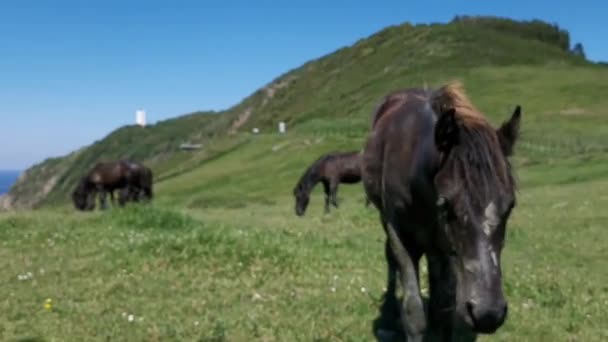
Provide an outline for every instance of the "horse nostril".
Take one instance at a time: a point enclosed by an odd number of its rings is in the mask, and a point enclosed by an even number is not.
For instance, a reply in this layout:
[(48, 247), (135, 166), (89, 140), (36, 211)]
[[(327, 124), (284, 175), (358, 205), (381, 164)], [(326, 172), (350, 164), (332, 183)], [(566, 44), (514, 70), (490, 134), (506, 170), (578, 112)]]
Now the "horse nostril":
[(501, 323), (502, 321), (503, 323), (506, 318), (508, 313), (508, 304), (505, 304), (503, 310), (501, 321)]
[(475, 323), (476, 319), (475, 319), (473, 303), (471, 301), (467, 301), (466, 303), (466, 307), (467, 311), (468, 314), (471, 319), (472, 322)]
[(466, 309), (474, 328), (477, 332), (488, 333), (492, 333), (502, 325), (506, 318), (508, 308), (506, 303), (499, 304), (495, 304), (492, 306), (477, 305), (472, 301), (468, 301), (466, 304)]

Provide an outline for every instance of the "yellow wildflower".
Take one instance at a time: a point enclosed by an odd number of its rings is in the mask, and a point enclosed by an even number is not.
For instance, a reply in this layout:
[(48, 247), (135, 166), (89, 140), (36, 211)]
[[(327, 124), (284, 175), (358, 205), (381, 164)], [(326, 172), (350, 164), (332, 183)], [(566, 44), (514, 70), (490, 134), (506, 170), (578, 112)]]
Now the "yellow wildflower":
[(52, 300), (51, 298), (47, 298), (44, 303), (43, 305), (44, 309), (49, 310), (53, 309), (52, 308)]

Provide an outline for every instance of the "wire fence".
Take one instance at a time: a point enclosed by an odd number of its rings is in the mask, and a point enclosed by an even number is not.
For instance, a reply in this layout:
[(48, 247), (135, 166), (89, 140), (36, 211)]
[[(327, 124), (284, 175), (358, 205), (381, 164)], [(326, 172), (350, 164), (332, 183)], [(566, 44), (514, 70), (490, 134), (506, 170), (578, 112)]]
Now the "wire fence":
[[(598, 137), (590, 138), (574, 138), (570, 137), (561, 141), (557, 141), (548, 139), (530, 139), (524, 137), (517, 143), (517, 147), (528, 151), (546, 154), (579, 154), (602, 153), (608, 153), (608, 139), (602, 139)], [(324, 137), (333, 140), (366, 140), (368, 132), (364, 130), (355, 130), (343, 128), (326, 128), (317, 130), (307, 130), (317, 137)]]
[(559, 142), (551, 141), (532, 141), (524, 139), (518, 144), (521, 148), (532, 151), (543, 153), (551, 153), (549, 154), (557, 153), (580, 154), (608, 152), (608, 144), (602, 144), (601, 142), (593, 141), (583, 141), (583, 140)]

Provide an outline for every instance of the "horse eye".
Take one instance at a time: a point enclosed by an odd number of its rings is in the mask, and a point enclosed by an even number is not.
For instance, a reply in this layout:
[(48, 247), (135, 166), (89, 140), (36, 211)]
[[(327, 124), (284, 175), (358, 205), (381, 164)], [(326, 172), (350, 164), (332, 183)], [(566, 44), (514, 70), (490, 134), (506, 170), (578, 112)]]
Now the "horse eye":
[(440, 221), (445, 222), (449, 221), (451, 218), (451, 211), (449, 207), (449, 204), (446, 198), (442, 196), (440, 196), (437, 201), (436, 203), (438, 211), (438, 213)]
[(441, 208), (445, 208), (447, 204), (447, 200), (442, 196), (440, 196), (437, 201), (436, 203), (437, 207)]

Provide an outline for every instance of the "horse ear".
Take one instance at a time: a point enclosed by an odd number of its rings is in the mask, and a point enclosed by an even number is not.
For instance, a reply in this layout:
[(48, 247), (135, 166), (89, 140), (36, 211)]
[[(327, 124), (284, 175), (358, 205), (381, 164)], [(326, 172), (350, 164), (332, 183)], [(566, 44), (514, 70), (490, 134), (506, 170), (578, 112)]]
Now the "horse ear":
[(437, 149), (441, 152), (445, 153), (449, 152), (452, 147), (458, 144), (459, 136), (459, 129), (457, 120), (455, 116), (455, 109), (451, 108), (440, 115), (435, 125), (435, 142)]
[(517, 105), (510, 119), (502, 124), (500, 128), (496, 131), (502, 150), (506, 157), (512, 155), (515, 143), (519, 136), (520, 127), (521, 111), (521, 106)]

